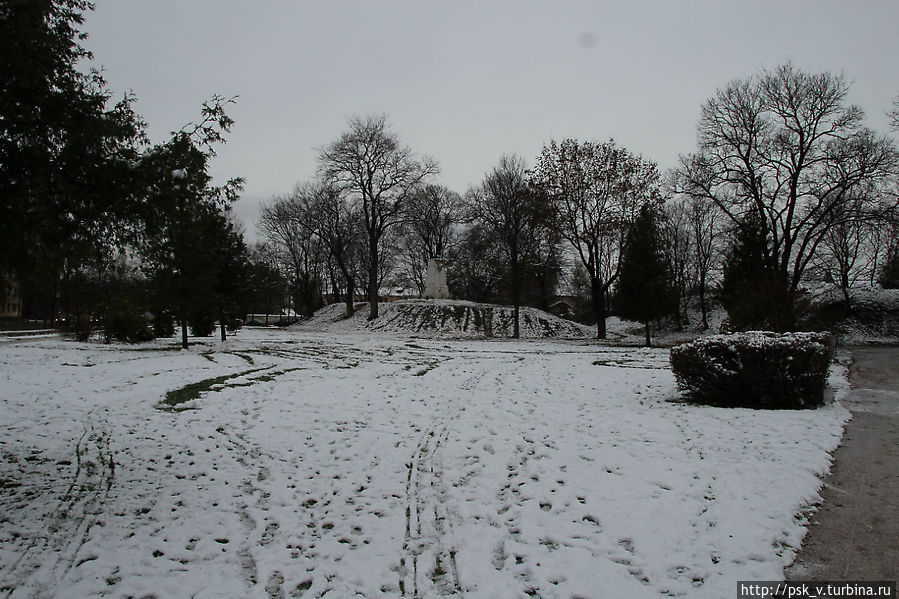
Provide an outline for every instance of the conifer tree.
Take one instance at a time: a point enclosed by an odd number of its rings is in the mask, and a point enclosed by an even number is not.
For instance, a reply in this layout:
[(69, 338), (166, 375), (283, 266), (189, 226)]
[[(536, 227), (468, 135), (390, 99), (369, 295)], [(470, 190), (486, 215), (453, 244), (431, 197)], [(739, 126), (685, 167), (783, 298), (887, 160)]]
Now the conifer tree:
[(671, 314), (676, 297), (668, 264), (663, 250), (662, 237), (657, 221), (657, 217), (650, 204), (645, 204), (641, 208), (638, 216), (629, 232), (621, 260), (619, 279), (613, 299), (613, 307), (618, 315), (624, 318), (641, 322), (644, 326), (646, 345), (651, 347), (650, 328), (650, 321)]
[(0, 277), (11, 275), (22, 283), (24, 316), (55, 315), (54, 302), (64, 274), (72, 277), (88, 264), (98, 270), (111, 270), (116, 250), (126, 244), (136, 215), (132, 166), (143, 138), (144, 122), (132, 111), (133, 97), (127, 95), (115, 103), (100, 70), (85, 70), (83, 63), (93, 57), (81, 44), (86, 36), (81, 30), (84, 14), (93, 8), (88, 0), (37, 0), (0, 3), (0, 136), (0, 196), (4, 212), (0, 222)]
[(735, 230), (731, 249), (725, 260), (720, 294), (722, 303), (727, 311), (730, 328), (737, 330), (767, 330), (786, 331), (795, 328), (794, 306), (787, 283), (779, 277), (766, 242), (767, 237), (762, 221), (753, 213), (749, 213)]
[(209, 335), (214, 328), (214, 319), (219, 306), (217, 289), (225, 289), (220, 280), (224, 263), (221, 248), (227, 246), (230, 235), (227, 215), (244, 182), (239, 178), (233, 179), (221, 186), (214, 186), (209, 171), (209, 163), (214, 154), (213, 145), (223, 141), (233, 122), (225, 113), (225, 106), (233, 101), (216, 96), (203, 106), (202, 119), (175, 133), (169, 141), (154, 148), (143, 157), (142, 166), (148, 188), (140, 247), (144, 270), (154, 284), (158, 301), (173, 310), (180, 320), (182, 347), (188, 347), (187, 326), (189, 321), (197, 334)]

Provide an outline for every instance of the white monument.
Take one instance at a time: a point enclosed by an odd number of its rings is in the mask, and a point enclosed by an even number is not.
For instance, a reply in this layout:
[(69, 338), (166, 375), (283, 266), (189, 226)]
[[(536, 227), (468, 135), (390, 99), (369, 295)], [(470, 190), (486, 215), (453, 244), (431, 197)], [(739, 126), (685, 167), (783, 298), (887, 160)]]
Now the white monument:
[(424, 297), (430, 299), (450, 299), (445, 268), (445, 260), (438, 258), (433, 258), (428, 260), (425, 291)]

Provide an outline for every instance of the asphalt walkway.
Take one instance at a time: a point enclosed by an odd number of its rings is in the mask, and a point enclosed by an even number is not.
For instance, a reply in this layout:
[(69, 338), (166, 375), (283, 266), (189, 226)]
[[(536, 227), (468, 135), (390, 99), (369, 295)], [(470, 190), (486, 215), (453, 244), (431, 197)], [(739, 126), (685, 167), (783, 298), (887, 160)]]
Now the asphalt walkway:
[(850, 372), (852, 389), (844, 403), (853, 415), (845, 429), (842, 444), (833, 454), (834, 462), (822, 491), (823, 503), (813, 518), (796, 560), (785, 572), (786, 580), (896, 580), (899, 573), (899, 347), (859, 347), (850, 349), (853, 362)]

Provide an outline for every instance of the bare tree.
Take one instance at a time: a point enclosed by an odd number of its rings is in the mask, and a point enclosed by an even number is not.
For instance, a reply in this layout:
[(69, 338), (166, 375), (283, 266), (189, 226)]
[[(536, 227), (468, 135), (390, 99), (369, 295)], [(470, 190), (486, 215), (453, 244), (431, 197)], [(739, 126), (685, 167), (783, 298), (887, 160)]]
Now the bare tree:
[(682, 201), (673, 200), (666, 203), (663, 209), (659, 225), (665, 241), (664, 248), (667, 256), (677, 303), (677, 311), (676, 315), (680, 324), (685, 325), (689, 324), (689, 292), (693, 286), (696, 270), (694, 264), (695, 254), (693, 246), (694, 241), (691, 228), (689, 207)]
[(873, 279), (876, 271), (876, 254), (877, 228), (865, 219), (842, 220), (829, 229), (822, 240), (821, 249), (816, 257), (815, 265), (825, 277), (838, 285), (847, 305), (851, 302), (850, 288), (863, 278)]
[(492, 232), (487, 230), (486, 225), (476, 222), (464, 229), (460, 236), (460, 240), (456, 248), (456, 259), (449, 265), (447, 278), (453, 297), (488, 303), (495, 296), (506, 269), (504, 263), (504, 253)]
[(707, 293), (713, 265), (717, 262), (716, 258), (720, 255), (720, 213), (712, 202), (705, 198), (690, 197), (687, 201), (688, 211), (689, 227), (692, 237), (694, 276), (694, 282), (700, 305), (702, 330), (709, 329)]
[(887, 114), (890, 120), (889, 124), (890, 128), (894, 130), (899, 131), (899, 96), (893, 100), (892, 107)]
[(306, 315), (310, 315), (321, 306), (322, 281), (325, 263), (326, 251), (319, 239), (313, 234), (315, 214), (311, 213), (297, 189), (291, 196), (273, 198), (271, 202), (263, 206), (258, 226), (259, 231), (267, 242), (267, 246), (274, 254), (283, 266), (282, 270), (288, 273), (294, 299), (294, 309)]
[(442, 258), (454, 240), (457, 225), (462, 222), (462, 203), (459, 195), (443, 186), (431, 184), (422, 187), (412, 195), (406, 207), (408, 230), (419, 239), (423, 247), (427, 250), (428, 258)]
[(764, 260), (792, 297), (807, 267), (830, 230), (850, 220), (867, 217), (863, 211), (873, 207), (864, 195), (874, 184), (889, 177), (897, 165), (897, 151), (891, 142), (861, 125), (863, 110), (846, 102), (849, 85), (843, 75), (805, 73), (789, 63), (748, 79), (731, 82), (704, 104), (698, 130), (699, 152), (681, 158), (677, 190), (712, 201), (730, 221), (737, 225), (753, 212), (761, 222), (767, 244)]
[(656, 165), (618, 146), (611, 140), (605, 143), (579, 142), (569, 139), (559, 143), (553, 142), (544, 147), (535, 167), (532, 180), (553, 200), (559, 232), (570, 243), (590, 277), (592, 302), (598, 338), (606, 338), (606, 319), (608, 315), (608, 295), (619, 274), (619, 258), (626, 241), (626, 233), (643, 203), (660, 200), (658, 171)]
[(281, 270), (282, 266), (279, 261), (275, 259), (275, 252), (263, 243), (256, 243), (249, 250), (249, 268), (250, 288), (245, 313), (257, 313), (260, 309), (265, 315), (265, 325), (269, 324), (269, 316), (277, 306), (279, 314), (286, 294), (287, 282)]
[(534, 231), (531, 251), (532, 257), (526, 271), (528, 285), (525, 290), (529, 297), (526, 301), (545, 311), (549, 310), (553, 295), (557, 289), (562, 275), (564, 259), (562, 253), (562, 238), (555, 222), (553, 207), (550, 200), (543, 191), (538, 188), (534, 188), (537, 198), (537, 209), (544, 220)]
[[(327, 247), (329, 262), (329, 273), (332, 291), (336, 294), (338, 288), (343, 288), (347, 317), (354, 313), (354, 301), (361, 269), (360, 265), (364, 242), (362, 238), (361, 216), (356, 208), (346, 197), (333, 187), (320, 181), (315, 181), (297, 186), (293, 194), (302, 205), (310, 218), (304, 222), (308, 228), (308, 233), (318, 238)], [(338, 280), (338, 275), (342, 282), (342, 286)]]
[(539, 236), (539, 230), (549, 222), (548, 206), (542, 200), (544, 196), (529, 185), (526, 168), (520, 157), (504, 155), (479, 186), (469, 190), (465, 198), (466, 208), (469, 219), (477, 223), (500, 241), (504, 253), (510, 278), (511, 298), (514, 308), (513, 338), (520, 337), (519, 318), (524, 267), (533, 256), (534, 245)]
[(387, 230), (400, 222), (404, 213), (403, 207), (414, 190), (430, 176), (438, 172), (437, 164), (430, 158), (417, 159), (411, 149), (401, 145), (399, 137), (390, 130), (385, 116), (353, 117), (349, 122), (349, 130), (319, 152), (319, 170), (323, 180), (342, 194), (358, 208), (367, 239), (368, 255), (368, 292), (370, 304), (369, 320), (378, 317), (378, 307), (381, 240)]
[(449, 253), (458, 240), (458, 227), (463, 219), (461, 197), (443, 186), (431, 184), (421, 187), (412, 194), (406, 206), (406, 217), (403, 226), (403, 255), (408, 276), (416, 287), (420, 295), (424, 294), (425, 276), (428, 260), (432, 258), (449, 258)]

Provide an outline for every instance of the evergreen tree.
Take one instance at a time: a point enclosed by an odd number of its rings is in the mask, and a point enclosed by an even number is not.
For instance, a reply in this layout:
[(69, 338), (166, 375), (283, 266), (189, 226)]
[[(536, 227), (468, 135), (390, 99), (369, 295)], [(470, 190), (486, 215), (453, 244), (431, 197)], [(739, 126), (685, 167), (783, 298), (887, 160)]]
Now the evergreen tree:
[(892, 248), (888, 251), (886, 259), (880, 271), (878, 279), (882, 288), (887, 289), (895, 289), (899, 288), (899, 248)]
[(143, 138), (143, 123), (132, 110), (133, 97), (127, 96), (115, 103), (103, 77), (97, 70), (80, 71), (79, 63), (92, 57), (81, 45), (83, 14), (93, 7), (87, 0), (34, 0), (0, 3), (0, 131), (0, 196), (3, 200), (3, 217), (0, 221), (0, 277), (7, 273), (22, 282), (24, 317), (37, 316), (39, 300), (45, 317), (56, 312), (55, 300), (63, 273), (74, 277), (86, 265), (98, 270), (111, 267), (116, 248), (122, 248), (134, 226), (135, 202), (132, 166)]
[(230, 318), (240, 311), (250, 293), (249, 253), (241, 231), (228, 219), (221, 215), (216, 232), (216, 278), (213, 288), (217, 303), (221, 340), (226, 341), (226, 325)]
[(211, 334), (219, 307), (217, 288), (222, 289), (221, 277), (225, 275), (221, 249), (228, 245), (228, 212), (244, 181), (234, 178), (221, 187), (212, 185), (212, 179), (208, 172), (209, 162), (214, 155), (213, 144), (224, 141), (224, 135), (234, 122), (225, 114), (224, 107), (232, 101), (216, 96), (210, 102), (204, 103), (202, 120), (176, 132), (168, 142), (154, 148), (145, 155), (142, 164), (148, 191), (140, 249), (144, 269), (154, 284), (157, 302), (172, 309), (180, 321), (182, 346), (188, 348), (187, 326), (189, 322), (195, 334), (206, 335)]
[(618, 283), (613, 298), (613, 306), (617, 314), (624, 318), (638, 321), (644, 324), (646, 345), (651, 346), (650, 331), (650, 321), (671, 314), (676, 298), (668, 263), (665, 255), (656, 215), (650, 205), (645, 204), (641, 208), (636, 220), (629, 231), (626, 244), (622, 254)]
[(787, 283), (779, 277), (769, 252), (763, 222), (755, 213), (750, 213), (733, 232), (735, 237), (730, 251), (725, 260), (720, 295), (722, 303), (727, 311), (730, 327), (735, 330), (765, 330), (786, 331), (795, 328), (795, 306)]

